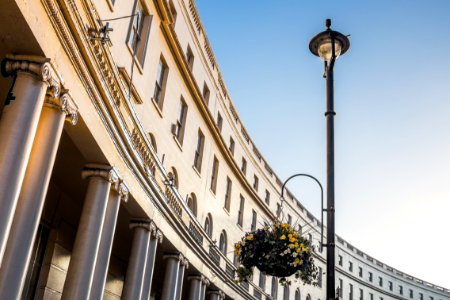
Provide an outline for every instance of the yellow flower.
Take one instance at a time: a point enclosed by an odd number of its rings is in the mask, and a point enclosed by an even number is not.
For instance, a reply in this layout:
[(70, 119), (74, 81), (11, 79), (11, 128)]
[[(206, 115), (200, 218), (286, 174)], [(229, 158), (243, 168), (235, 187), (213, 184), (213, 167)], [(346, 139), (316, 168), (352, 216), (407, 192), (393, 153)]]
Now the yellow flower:
[(280, 238), (280, 240), (285, 240), (286, 238), (285, 234), (284, 236), (283, 234)]
[(297, 255), (297, 252), (295, 252), (291, 255), (294, 257), (297, 257), (298, 253)]
[(253, 235), (251, 234), (247, 236), (247, 240), (253, 240)]
[(298, 240), (294, 237), (290, 237), (289, 240), (292, 244), (293, 243), (297, 241)]
[(296, 248), (295, 247), (295, 245), (294, 244), (290, 244), (288, 245), (290, 249)]

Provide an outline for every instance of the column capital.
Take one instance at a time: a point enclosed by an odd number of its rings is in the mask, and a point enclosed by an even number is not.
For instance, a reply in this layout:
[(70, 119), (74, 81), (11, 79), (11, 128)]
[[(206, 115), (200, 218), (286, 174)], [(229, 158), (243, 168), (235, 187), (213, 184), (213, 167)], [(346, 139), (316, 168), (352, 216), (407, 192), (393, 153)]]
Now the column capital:
[(5, 59), (2, 60), (1, 65), (1, 72), (4, 77), (14, 75), (19, 72), (23, 72), (31, 74), (35, 76), (41, 80), (47, 83), (52, 89), (55, 95), (59, 95), (61, 84), (63, 84), (63, 80), (56, 70), (52, 65), (49, 58), (39, 57), (41, 56), (23, 55), (7, 55)]
[(119, 180), (119, 175), (117, 170), (113, 167), (108, 165), (94, 164), (86, 164), (82, 171), (82, 178), (85, 179), (91, 177), (100, 177), (109, 182), (113, 184), (116, 184)]
[(154, 229), (154, 224), (152, 224), (151, 220), (147, 219), (132, 219), (130, 222), (129, 227), (130, 229), (139, 228), (139, 227), (142, 228), (146, 229), (148, 231), (152, 232)]
[(66, 118), (72, 125), (76, 125), (78, 118), (78, 108), (70, 94), (69, 94), (68, 90), (64, 89), (61, 92), (59, 96), (55, 96), (54, 92), (52, 92), (52, 89), (49, 89), (46, 95), (44, 105), (48, 107), (53, 108), (57, 110), (61, 110), (66, 116)]
[(210, 282), (208, 278), (203, 275), (201, 275), (201, 279), (202, 283), (206, 286), (209, 286), (210, 284)]
[(129, 191), (128, 187), (123, 180), (118, 180), (116, 184), (113, 187), (114, 190), (118, 193), (121, 200), (126, 203), (128, 201)]
[(163, 258), (166, 259), (171, 258), (179, 260), (181, 265), (185, 267), (187, 269), (189, 267), (189, 263), (188, 259), (184, 257), (185, 256), (180, 253), (179, 252), (177, 253), (167, 253), (163, 255)]
[(153, 232), (152, 237), (156, 239), (157, 239), (159, 243), (162, 243), (163, 239), (163, 235), (162, 231), (161, 231), (158, 229), (157, 229)]
[(211, 290), (207, 292), (208, 295), (215, 294), (213, 295), (218, 295), (218, 298), (221, 299), (225, 299), (225, 293), (223, 291), (219, 290)]

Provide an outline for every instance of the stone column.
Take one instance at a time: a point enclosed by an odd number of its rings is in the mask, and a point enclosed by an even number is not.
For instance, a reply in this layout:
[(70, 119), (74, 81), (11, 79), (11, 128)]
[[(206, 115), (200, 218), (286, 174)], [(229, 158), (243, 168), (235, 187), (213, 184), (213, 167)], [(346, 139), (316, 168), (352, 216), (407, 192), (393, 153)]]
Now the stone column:
[(202, 284), (202, 275), (192, 275), (194, 276), (189, 276), (188, 279), (190, 282), (189, 295), (188, 299), (191, 300), (200, 300), (201, 298)]
[(177, 300), (181, 300), (182, 291), (183, 287), (184, 276), (185, 270), (189, 267), (189, 263), (187, 259), (184, 256), (180, 262), (180, 266), (178, 274), (177, 283), (176, 293), (175, 298)]
[(225, 293), (219, 290), (213, 290), (208, 292), (209, 298), (209, 300), (224, 300), (225, 298)]
[(36, 134), (35, 141), (33, 145), (13, 220), (0, 273), (0, 294), (6, 299), (18, 299), (22, 292), (27, 270), (43, 208), (46, 194), (52, 171), (65, 119), (69, 116), (72, 124), (76, 124), (77, 116), (76, 107), (68, 94), (64, 93), (60, 98), (54, 98), (48, 94), (41, 114)]
[(161, 300), (175, 300), (178, 284), (178, 279), (179, 275), (178, 275), (180, 267), (181, 261), (183, 260), (183, 256), (177, 252), (173, 254), (166, 254), (164, 257), (167, 261), (162, 293)]
[(151, 237), (149, 245), (147, 261), (145, 272), (143, 290), (141, 299), (148, 300), (150, 299), (151, 290), (152, 284), (152, 280), (154, 271), (155, 259), (157, 248), (158, 243), (162, 243), (163, 235), (161, 231), (156, 229), (154, 225), (155, 230), (151, 231)]
[(120, 181), (110, 192), (105, 217), (101, 234), (101, 237), (98, 255), (96, 263), (92, 287), (90, 295), (90, 299), (94, 300), (96, 299), (100, 300), (102, 299), (107, 276), (114, 237), (118, 214), (121, 201), (127, 202), (128, 198), (128, 189), (124, 182)]
[(30, 57), (26, 59), (6, 59), (2, 61), (1, 70), (3, 76), (17, 75), (13, 90), (14, 100), (5, 106), (0, 121), (0, 226), (0, 267), (2, 261), (16, 206), (35, 135), (47, 88), (51, 86), (48, 92), (58, 97), (60, 89), (59, 82), (54, 79), (58, 77), (47, 59), (34, 57)]
[(70, 261), (66, 279), (63, 290), (62, 299), (78, 300), (79, 299), (89, 299), (98, 252), (102, 230), (111, 184), (115, 184), (118, 180), (118, 174), (112, 167), (92, 164), (85, 166), (82, 175), (85, 178), (89, 178), (89, 182), (85, 200)]
[(150, 233), (152, 229), (152, 223), (148, 220), (135, 220), (130, 223), (130, 228), (134, 230), (133, 242), (131, 251), (122, 295), (122, 299), (128, 300), (141, 299), (144, 283), (144, 279), (150, 239)]
[(203, 276), (202, 278), (201, 293), (200, 299), (203, 300), (205, 300), (205, 297), (206, 291), (207, 285), (208, 287), (210, 283), (209, 280), (205, 277)]

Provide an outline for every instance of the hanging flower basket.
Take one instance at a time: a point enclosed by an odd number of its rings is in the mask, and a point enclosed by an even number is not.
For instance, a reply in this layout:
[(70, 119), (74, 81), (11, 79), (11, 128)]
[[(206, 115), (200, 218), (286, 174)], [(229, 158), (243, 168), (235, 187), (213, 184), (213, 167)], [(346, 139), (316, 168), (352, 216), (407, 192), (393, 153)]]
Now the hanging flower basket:
[(294, 274), (306, 284), (316, 284), (317, 274), (317, 269), (314, 264), (312, 254), (314, 250), (310, 241), (301, 236), (299, 232), (292, 228), (289, 224), (277, 222), (269, 226), (245, 234), (241, 241), (235, 244), (235, 252), (241, 265), (237, 270), (237, 282), (247, 281), (251, 278), (253, 271), (253, 267), (257, 267), (262, 272), (270, 276), (280, 277), (280, 284), (290, 284), (285, 278)]

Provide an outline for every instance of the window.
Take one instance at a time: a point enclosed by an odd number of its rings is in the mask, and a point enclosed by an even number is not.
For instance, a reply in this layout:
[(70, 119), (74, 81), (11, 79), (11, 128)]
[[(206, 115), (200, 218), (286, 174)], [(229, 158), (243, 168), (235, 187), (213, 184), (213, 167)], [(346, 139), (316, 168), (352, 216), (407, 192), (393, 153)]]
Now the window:
[(343, 258), (340, 254), (338, 257), (338, 262), (339, 266), (342, 266), (343, 264)]
[(244, 208), (245, 200), (243, 196), (241, 194), (240, 196), (240, 204), (238, 214), (238, 219), (237, 223), (241, 228), (243, 225), (243, 218)]
[(289, 213), (288, 216), (287, 224), (288, 223), (290, 225), (292, 225), (292, 217)]
[(218, 174), (219, 162), (215, 155), (214, 157), (212, 171), (211, 177), (211, 181), (210, 188), (213, 193), (216, 193), (217, 181)]
[(189, 70), (191, 70), (192, 72), (194, 60), (194, 56), (192, 51), (189, 45), (187, 47), (186, 55), (186, 59), (188, 64)]
[(297, 230), (301, 235), (302, 233), (302, 227), (299, 223), (297, 226)]
[(244, 157), (243, 159), (242, 157), (242, 161), (241, 170), (245, 176), (246, 173), (247, 167), (247, 162)]
[(309, 293), (306, 298), (306, 300), (311, 300), (311, 297)]
[(212, 228), (213, 230), (212, 218), (210, 214), (208, 213), (207, 217), (206, 215), (204, 230), (205, 228), (205, 231), (209, 237), (212, 237)]
[(204, 136), (200, 129), (199, 128), (198, 133), (197, 146), (195, 151), (194, 158), (194, 165), (195, 169), (199, 172), (201, 172), (204, 144), (205, 137)]
[(259, 286), (263, 291), (265, 290), (266, 280), (266, 275), (265, 277), (264, 273), (260, 272), (259, 275)]
[(267, 189), (265, 192), (265, 203), (268, 205), (270, 205), (270, 193)]
[(423, 293), (419, 293), (419, 299), (422, 300), (423, 300)]
[(217, 122), (217, 126), (219, 129), (220, 132), (222, 130), (223, 120), (223, 119), (220, 113), (218, 111)]
[(180, 144), (182, 145), (184, 136), (184, 132), (186, 123), (187, 109), (188, 109), (186, 104), (182, 97), (181, 99), (179, 117), (177, 121), (174, 125), (172, 129), (172, 133), (173, 133)]
[[(156, 140), (153, 134), (152, 133), (148, 133), (149, 138), (151, 143), (151, 145), (155, 153), (157, 153), (157, 147)], [(151, 169), (150, 171), (153, 176), (155, 176), (156, 172), (156, 165), (155, 163), (152, 167), (151, 165)]]
[(275, 300), (277, 299), (278, 287), (278, 281), (276, 277), (272, 277), (271, 294), (272, 298)]
[(369, 274), (369, 281), (372, 282), (373, 280), (373, 276), (372, 272), (367, 273)]
[(256, 191), (258, 191), (259, 180), (257, 176), (255, 174), (254, 176), (254, 180), (253, 187), (255, 190)]
[(252, 210), (252, 216), (251, 231), (252, 231), (256, 230), (257, 216), (257, 214), (255, 210)]
[(359, 277), (363, 277), (363, 271), (362, 267), (359, 267)]
[(403, 295), (403, 288), (400, 284), (399, 289), (400, 296), (401, 295)]
[(161, 110), (162, 110), (164, 99), (165, 90), (168, 74), (168, 68), (162, 56), (157, 67), (156, 79), (154, 92), (153, 99)]
[(352, 272), (353, 270), (353, 263), (349, 261), (349, 271)]
[(219, 249), (226, 257), (227, 251), (227, 236), (225, 231), (223, 230), (221, 233), (219, 243)]
[(289, 295), (290, 297), (289, 292), (290, 294), (289, 288), (288, 286), (284, 286), (283, 293), (283, 300), (289, 300)]
[(317, 282), (317, 286), (321, 288), (322, 286), (322, 274), (323, 276), (322, 268), (320, 267), (318, 267), (318, 275)]
[(413, 291), (411, 288), (409, 291), (409, 297), (412, 298), (413, 298)]
[(310, 233), (308, 233), (308, 239), (311, 243), (313, 239), (312, 237), (312, 234)]
[(389, 281), (389, 290), (392, 291), (393, 291), (393, 282)]
[(434, 300), (434, 297), (432, 296), (430, 296), (430, 300)]
[(169, 6), (170, 12), (172, 16), (173, 22), (172, 21), (172, 26), (175, 27), (177, 16), (177, 12), (175, 8), (172, 0), (169, 1)]
[(210, 91), (205, 81), (204, 83), (202, 96), (203, 98), (203, 100), (208, 106), (210, 94)]
[(230, 151), (232, 155), (234, 155), (235, 143), (232, 137), (230, 137), (229, 151)]
[(196, 197), (194, 193), (193, 193), (188, 197), (187, 201), (187, 205), (189, 209), (193, 214), (196, 218), (197, 216), (197, 202)]
[(277, 211), (276, 212), (278, 217), (281, 213), (281, 207), (280, 203), (277, 203)]
[(128, 45), (132, 51), (140, 65), (144, 66), (145, 56), (149, 35), (152, 18), (144, 9), (142, 5), (140, 0), (135, 1), (134, 11), (135, 15), (131, 19), (127, 40)]
[(383, 285), (383, 278), (381, 277), (379, 277), (379, 286), (382, 287)]
[(339, 291), (338, 289), (339, 294), (339, 298), (342, 298), (343, 296), (343, 280), (341, 279), (339, 279)]
[(349, 284), (349, 300), (353, 300), (353, 285), (351, 284)]
[(228, 211), (230, 211), (231, 193), (232, 189), (232, 182), (229, 177), (227, 177), (226, 192), (225, 197), (225, 201), (224, 208)]
[(359, 294), (360, 294), (359, 296), (359, 300), (363, 300), (364, 298), (364, 294), (363, 289), (359, 289)]
[(372, 293), (369, 293), (370, 300), (374, 300), (372, 299), (374, 298)]
[(295, 293), (295, 300), (300, 300), (301, 298), (300, 293), (300, 289), (299, 291), (298, 287)]

